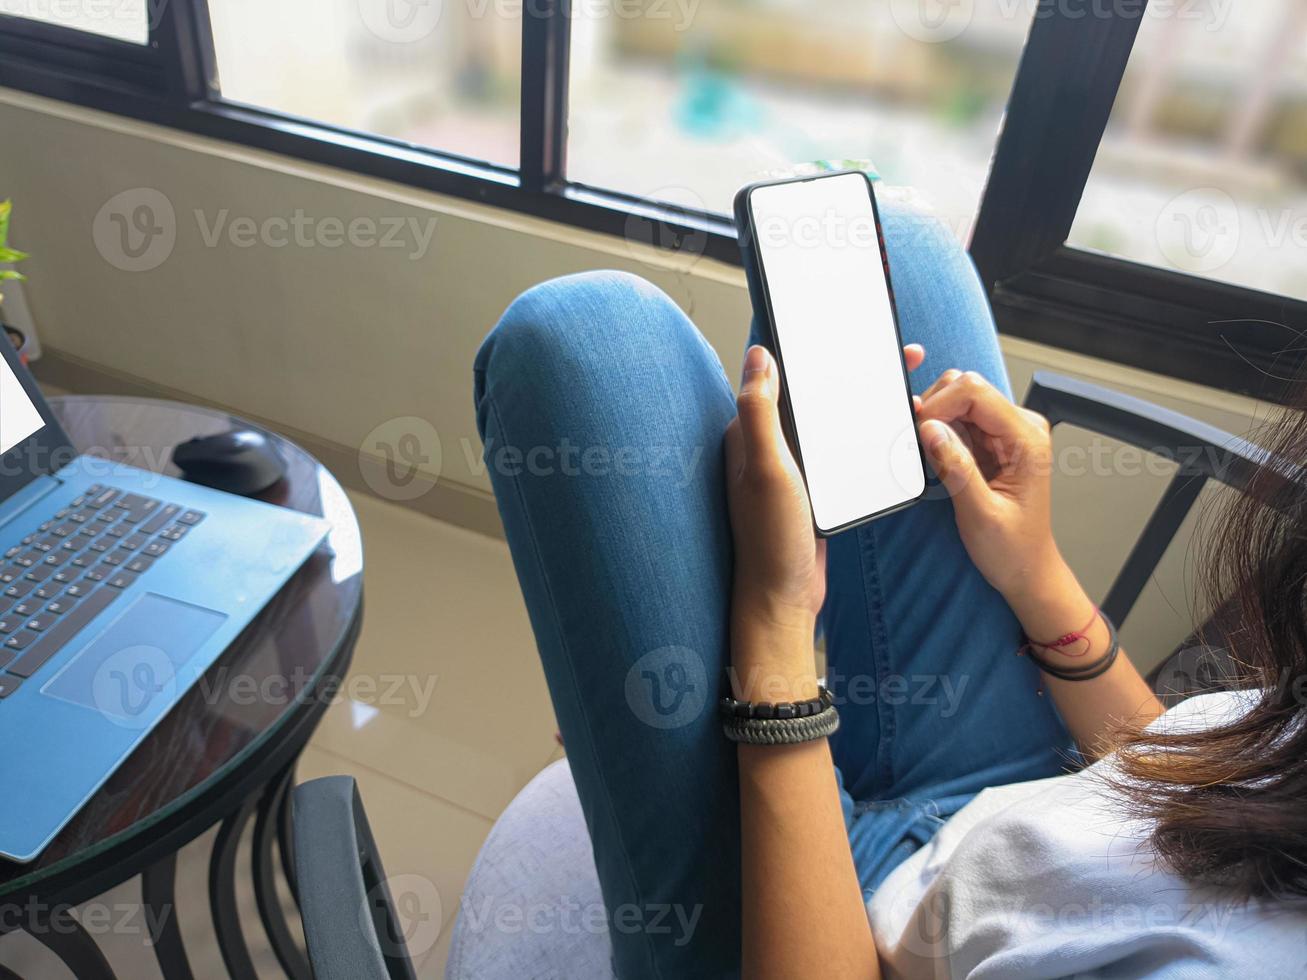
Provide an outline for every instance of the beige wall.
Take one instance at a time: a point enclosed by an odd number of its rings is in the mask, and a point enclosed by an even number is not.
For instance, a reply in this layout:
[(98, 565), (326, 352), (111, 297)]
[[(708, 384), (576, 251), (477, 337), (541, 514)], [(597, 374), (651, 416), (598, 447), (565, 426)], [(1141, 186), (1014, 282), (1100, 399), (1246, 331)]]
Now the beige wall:
[[(740, 271), (708, 260), (690, 263), (604, 236), (93, 112), (0, 89), (0, 195), (16, 199), (15, 244), (33, 253), (26, 294), (46, 347), (66, 361), (217, 403), (355, 451), (370, 431), (388, 419), (411, 415), (430, 420), (442, 440), (441, 500), (487, 508), (488, 484), (478, 465), (469, 367), (480, 339), (514, 294), (545, 277), (610, 266), (642, 274), (667, 291), (694, 318), (735, 375), (750, 307)], [(1093, 592), (1101, 595), (1165, 481), (1131, 457), (1111, 456), (1103, 474), (1077, 475), (1084, 461), (1070, 453), (1056, 479), (1058, 538)], [(1005, 351), (1018, 393), (1037, 369), (1055, 369), (1113, 385), (1242, 433), (1258, 409), (1248, 400), (1020, 341), (1005, 340)], [(204, 236), (220, 219), (288, 217), (298, 209), (315, 219), (402, 218), (410, 223), (404, 248), (238, 247), (227, 238), (212, 246)], [(111, 196), (139, 186), (159, 190), (171, 201), (177, 218), (176, 245), (167, 260), (151, 271), (124, 273), (104, 259), (91, 236), (96, 215)], [(1187, 632), (1189, 594), (1180, 542), (1125, 635), (1146, 662)], [(412, 229), (435, 221), (434, 234), (424, 255)], [(1060, 433), (1059, 450), (1085, 442), (1083, 434)]]

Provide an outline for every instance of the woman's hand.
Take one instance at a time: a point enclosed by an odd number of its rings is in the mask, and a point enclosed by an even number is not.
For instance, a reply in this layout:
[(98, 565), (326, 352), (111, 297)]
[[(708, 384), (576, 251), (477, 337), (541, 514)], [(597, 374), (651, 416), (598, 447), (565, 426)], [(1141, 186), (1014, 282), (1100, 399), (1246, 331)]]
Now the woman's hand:
[(970, 557), (988, 581), (1012, 603), (1016, 604), (1065, 568), (1052, 536), (1050, 499), (1051, 443), (1048, 423), (1042, 416), (1013, 404), (978, 373), (947, 370), (920, 399), (918, 414), (923, 445), (943, 484), (951, 495), (959, 531)]
[(810, 630), (824, 598), (824, 542), (814, 536), (809, 500), (802, 476), (785, 439), (778, 410), (779, 374), (773, 358), (765, 348), (754, 345), (746, 354), (743, 380), (737, 399), (738, 416), (728, 426), (725, 436), (727, 490), (735, 547), (734, 603), (780, 625)]
[[(759, 693), (758, 685), (739, 675), (746, 670), (775, 682), (775, 688), (752, 700), (791, 700), (791, 690), (816, 690), (812, 656), (815, 619), (825, 596), (825, 541), (815, 537), (808, 497), (802, 475), (785, 439), (778, 408), (780, 381), (775, 361), (763, 347), (753, 346), (746, 355), (744, 377), (738, 398), (738, 416), (728, 427), (725, 437), (726, 479), (735, 550), (735, 573), (732, 607), (732, 657), (742, 691)], [(918, 367), (926, 355), (918, 344), (903, 349), (909, 370)]]
[[(1013, 404), (978, 374), (953, 370), (943, 374), (922, 398), (918, 410), (923, 446), (952, 497), (956, 521), (968, 554), (984, 576), (1004, 597), (1020, 621), (1026, 636), (1039, 642), (1085, 628), (1086, 646), (1074, 657), (1048, 647), (1040, 653), (1046, 661), (1066, 667), (1085, 663), (1077, 657), (1106, 653), (1110, 637), (1105, 622), (1094, 614), (1096, 607), (1058, 552), (1051, 530), (1050, 493), (1052, 455), (1049, 425), (1042, 416)], [(1123, 651), (1106, 672), (1085, 682), (1072, 682), (1043, 675), (1063, 720), (1087, 759), (1099, 758), (1112, 749), (1122, 729), (1147, 724), (1163, 712), (1162, 706)]]

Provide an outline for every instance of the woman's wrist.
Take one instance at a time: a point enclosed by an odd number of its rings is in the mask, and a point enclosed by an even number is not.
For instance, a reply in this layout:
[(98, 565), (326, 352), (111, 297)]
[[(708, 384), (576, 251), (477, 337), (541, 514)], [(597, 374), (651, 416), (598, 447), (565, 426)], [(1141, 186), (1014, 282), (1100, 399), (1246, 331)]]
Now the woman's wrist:
[(1035, 558), (1023, 569), (1020, 577), (1011, 583), (1000, 588), (1001, 594), (1025, 626), (1027, 619), (1038, 620), (1045, 611), (1083, 592), (1076, 577), (1055, 546), (1051, 546), (1046, 552)]
[(1042, 571), (1029, 587), (1005, 597), (1021, 623), (1024, 633), (1032, 642), (1053, 641), (1069, 633), (1083, 630), (1087, 642), (1075, 645), (1070, 655), (1054, 647), (1040, 648), (1041, 658), (1056, 666), (1073, 665), (1084, 660), (1084, 655), (1101, 652), (1107, 637), (1107, 628), (1094, 616), (1096, 605), (1085, 591), (1072, 571), (1059, 557), (1056, 563)]
[(731, 695), (740, 700), (772, 703), (805, 700), (815, 697), (817, 693), (814, 645), (815, 616), (807, 610), (766, 603), (741, 602), (737, 597), (731, 613)]

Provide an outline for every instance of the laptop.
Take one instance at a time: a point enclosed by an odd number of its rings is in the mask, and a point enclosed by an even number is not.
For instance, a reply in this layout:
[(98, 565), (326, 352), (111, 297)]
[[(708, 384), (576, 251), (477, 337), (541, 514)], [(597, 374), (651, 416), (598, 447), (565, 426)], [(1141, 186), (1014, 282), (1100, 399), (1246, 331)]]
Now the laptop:
[(9, 341), (0, 335), (0, 738), (5, 805), (0, 808), (0, 856), (22, 863), (33, 860), (316, 549), (329, 528), (323, 520), (96, 457), (77, 455)]

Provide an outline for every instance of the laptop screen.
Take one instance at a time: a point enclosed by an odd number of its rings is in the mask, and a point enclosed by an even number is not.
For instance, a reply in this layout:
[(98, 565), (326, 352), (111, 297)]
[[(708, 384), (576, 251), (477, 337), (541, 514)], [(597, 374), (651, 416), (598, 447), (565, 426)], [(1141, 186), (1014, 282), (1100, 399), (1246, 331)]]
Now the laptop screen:
[[(0, 358), (0, 454), (5, 453), (41, 429), (46, 424), (38, 409), (4, 358)], [(8, 343), (8, 339), (0, 335), (0, 343)]]

